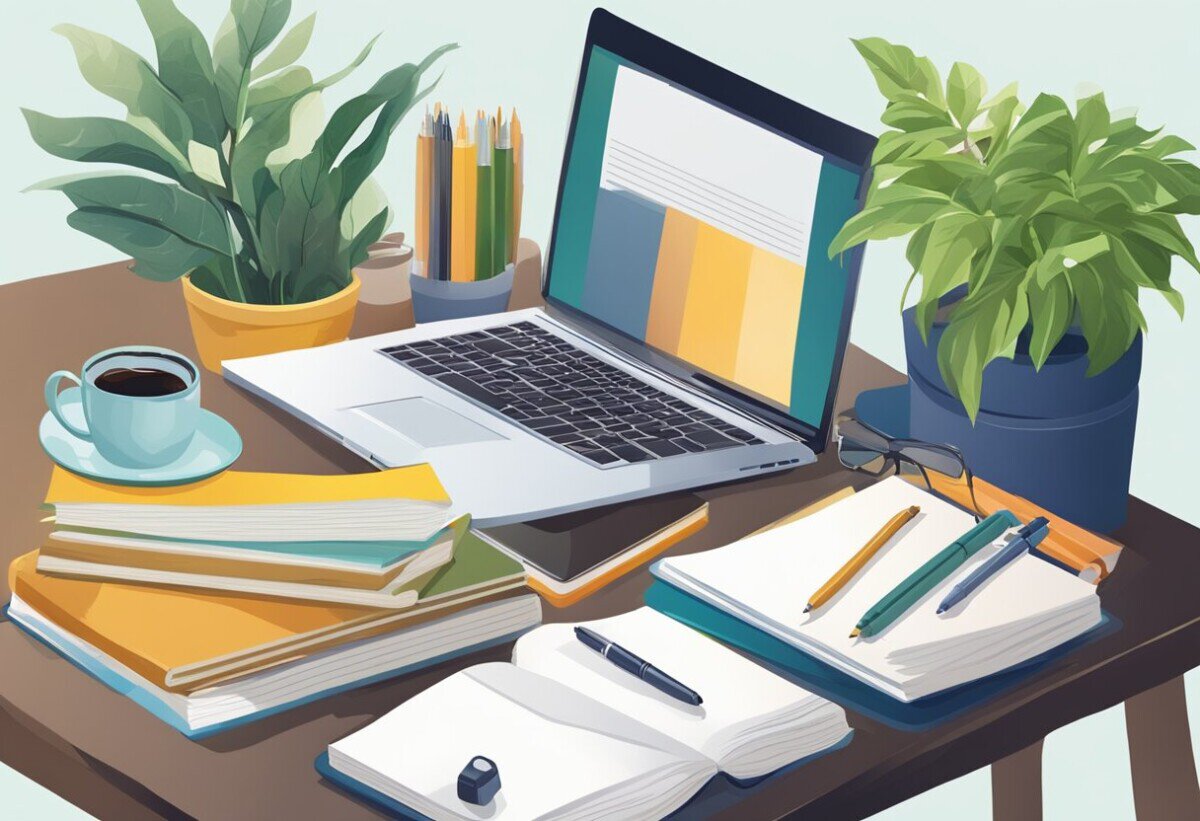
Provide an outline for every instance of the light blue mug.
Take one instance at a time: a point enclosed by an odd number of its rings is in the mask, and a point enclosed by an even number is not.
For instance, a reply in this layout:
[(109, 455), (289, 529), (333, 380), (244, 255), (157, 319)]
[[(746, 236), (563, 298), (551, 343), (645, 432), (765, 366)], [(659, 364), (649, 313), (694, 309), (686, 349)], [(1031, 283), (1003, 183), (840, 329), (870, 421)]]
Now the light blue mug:
[[(130, 346), (99, 352), (84, 363), (80, 376), (64, 369), (51, 374), (45, 384), (45, 400), (50, 411), (62, 426), (76, 436), (94, 443), (101, 456), (117, 465), (147, 468), (163, 466), (177, 459), (185, 452), (196, 431), (200, 414), (199, 371), (188, 358), (171, 350), (149, 346)], [(85, 427), (74, 424), (64, 415), (58, 389), (63, 378), (75, 382), (80, 388)]]

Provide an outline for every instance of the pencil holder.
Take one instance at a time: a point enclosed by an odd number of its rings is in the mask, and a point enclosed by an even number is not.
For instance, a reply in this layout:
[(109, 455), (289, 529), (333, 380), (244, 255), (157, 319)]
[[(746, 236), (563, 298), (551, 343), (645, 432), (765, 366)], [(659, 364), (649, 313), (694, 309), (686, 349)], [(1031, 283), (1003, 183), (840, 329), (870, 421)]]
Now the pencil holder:
[(420, 323), (506, 312), (513, 287), (514, 266), (510, 263), (501, 273), (488, 279), (473, 281), (434, 280), (415, 274), (410, 275), (414, 321)]

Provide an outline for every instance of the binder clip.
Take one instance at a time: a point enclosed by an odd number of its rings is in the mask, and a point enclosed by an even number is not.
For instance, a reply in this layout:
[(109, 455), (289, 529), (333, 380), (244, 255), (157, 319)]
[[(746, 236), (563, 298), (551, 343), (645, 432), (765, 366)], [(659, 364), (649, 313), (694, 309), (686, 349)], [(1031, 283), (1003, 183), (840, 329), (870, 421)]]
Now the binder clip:
[(474, 756), (459, 774), (457, 784), (457, 795), (463, 801), (469, 804), (481, 806), (490, 803), (500, 789), (501, 784), (498, 770), (494, 762), (484, 756)]

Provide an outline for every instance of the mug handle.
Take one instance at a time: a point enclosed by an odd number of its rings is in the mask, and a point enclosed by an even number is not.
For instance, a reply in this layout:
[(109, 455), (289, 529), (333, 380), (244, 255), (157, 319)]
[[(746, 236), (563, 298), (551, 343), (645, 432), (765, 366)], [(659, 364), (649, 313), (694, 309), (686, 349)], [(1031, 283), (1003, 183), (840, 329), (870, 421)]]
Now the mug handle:
[(85, 440), (92, 441), (92, 436), (89, 430), (76, 426), (66, 419), (61, 409), (58, 391), (61, 380), (67, 379), (82, 387), (82, 383), (78, 376), (69, 371), (59, 370), (50, 375), (45, 383), (44, 394), (46, 403), (50, 411), (55, 418), (63, 427), (76, 436)]

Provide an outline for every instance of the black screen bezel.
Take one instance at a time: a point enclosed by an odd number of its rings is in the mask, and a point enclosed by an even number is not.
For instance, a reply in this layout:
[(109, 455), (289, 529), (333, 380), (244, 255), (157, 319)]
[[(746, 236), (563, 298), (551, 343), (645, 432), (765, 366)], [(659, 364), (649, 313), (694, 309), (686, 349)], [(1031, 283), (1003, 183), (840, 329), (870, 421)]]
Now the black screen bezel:
[(798, 436), (813, 452), (822, 452), (828, 440), (831, 419), (847, 342), (863, 253), (861, 245), (845, 253), (845, 269), (849, 278), (842, 309), (830, 380), (819, 426), (815, 427), (741, 391), (695, 370), (695, 366), (659, 351), (645, 343), (550, 295), (554, 253), (564, 189), (590, 57), (597, 46), (744, 118), (831, 157), (859, 173), (863, 180), (858, 193), (859, 208), (864, 197), (875, 137), (811, 109), (714, 64), (620, 18), (599, 7), (592, 13), (586, 38), (560, 176), (542, 286), (543, 300), (557, 313), (630, 356), (691, 385), (695, 389), (748, 412)]

